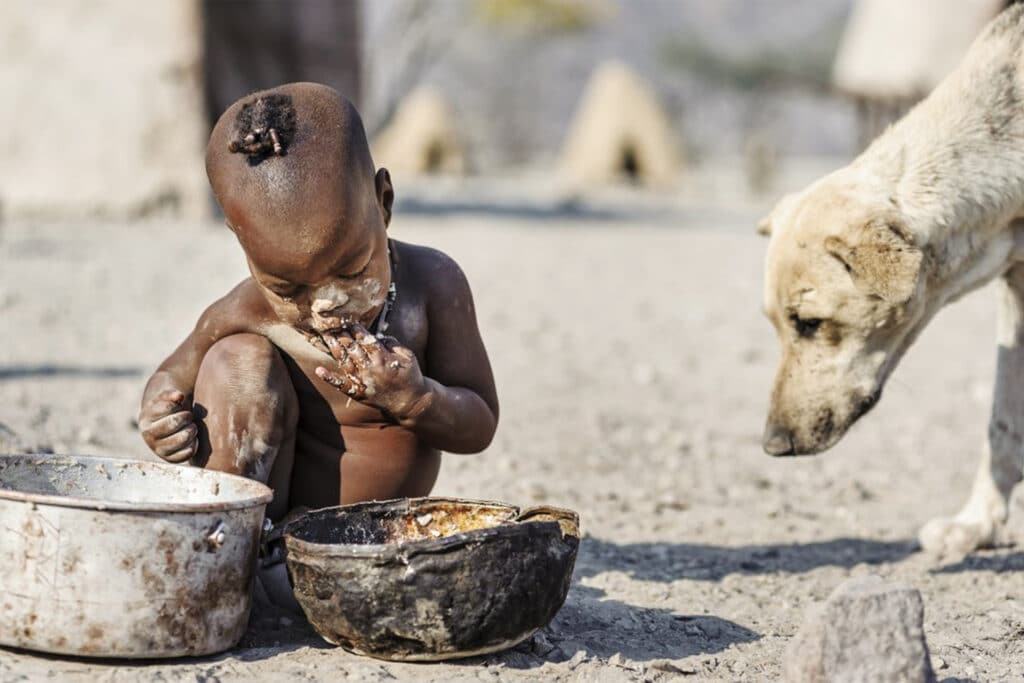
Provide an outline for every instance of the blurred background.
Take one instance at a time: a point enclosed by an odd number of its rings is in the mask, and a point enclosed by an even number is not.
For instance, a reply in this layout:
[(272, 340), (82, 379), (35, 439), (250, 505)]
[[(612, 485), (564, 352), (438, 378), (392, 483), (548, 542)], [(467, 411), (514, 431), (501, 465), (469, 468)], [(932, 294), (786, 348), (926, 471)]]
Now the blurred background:
[(955, 65), (980, 27), (1008, 3), (1004, 0), (778, 0), (754, 3), (737, 0), (157, 0), (82, 0), (17, 2), (0, 6), (0, 83), (6, 104), (0, 112), (0, 208), (7, 219), (128, 218), (154, 215), (198, 219), (215, 215), (202, 164), (206, 136), (220, 112), (245, 93), (291, 80), (328, 82), (352, 99), (364, 115), (377, 164), (391, 167), (407, 209), (442, 210), (535, 202), (571, 208), (581, 201), (634, 187), (650, 188), (643, 201), (744, 201), (769, 198), (855, 155), (875, 134), (930, 90)]
[[(431, 669), (438, 680), (628, 680), (655, 680), (657, 659), (698, 680), (777, 680), (784, 650), (808, 605), (853, 573), (873, 571), (923, 591), (929, 648), (946, 680), (1019, 680), (1024, 667), (1020, 545), (938, 569), (912, 547), (917, 528), (929, 518), (954, 513), (968, 492), (987, 423), (994, 371), (992, 294), (967, 297), (938, 315), (889, 381), (883, 402), (826, 456), (771, 460), (760, 445), (778, 347), (773, 328), (760, 312), (765, 242), (753, 228), (778, 197), (846, 163), (952, 69), (1002, 0), (0, 0), (0, 453), (82, 453), (154, 459), (138, 435), (136, 416), (145, 379), (191, 329), (204, 309), (249, 274), (243, 252), (219, 218), (205, 178), (204, 151), (211, 124), (229, 103), (254, 90), (301, 78), (329, 83), (350, 97), (362, 111), (376, 162), (391, 169), (399, 199), (389, 235), (442, 249), (466, 271), (501, 398), (501, 423), (492, 446), (480, 457), (446, 457), (434, 494), (570, 507), (580, 512), (586, 529), (573, 589), (543, 654), (515, 652), (476, 664)], [(362, 677), (357, 661), (272, 630), (243, 656), (127, 671), (129, 680), (305, 680), (345, 673), (357, 680), (423, 680), (425, 669), (386, 664)], [(110, 678), (109, 669), (0, 651), (0, 670), (55, 680)], [(1013, 516), (1024, 520), (1024, 493)]]

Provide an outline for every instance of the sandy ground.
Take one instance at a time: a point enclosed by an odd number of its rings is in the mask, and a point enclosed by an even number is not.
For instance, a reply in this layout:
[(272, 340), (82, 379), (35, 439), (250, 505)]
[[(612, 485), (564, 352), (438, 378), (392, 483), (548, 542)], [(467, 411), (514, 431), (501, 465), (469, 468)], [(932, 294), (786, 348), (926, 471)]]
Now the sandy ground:
[[(914, 551), (915, 531), (927, 518), (956, 511), (968, 491), (985, 430), (994, 356), (994, 300), (990, 290), (973, 295), (936, 318), (894, 376), (880, 405), (831, 453), (812, 459), (772, 459), (760, 452), (760, 434), (777, 347), (773, 332), (759, 312), (763, 241), (752, 233), (755, 210), (674, 209), (668, 212), (559, 210), (442, 211), (412, 205), (397, 214), (393, 235), (445, 249), (465, 267), (475, 291), (481, 324), (496, 372), (502, 404), (501, 426), (492, 448), (479, 456), (447, 456), (436, 494), (566, 506), (579, 510), (586, 530), (568, 600), (555, 621), (537, 638), (506, 653), (443, 665), (392, 664), (358, 657), (329, 646), (303, 625), (256, 621), (239, 647), (220, 656), (174, 662), (116, 663), (48, 657), (0, 649), (0, 679), (133, 681), (368, 680), (769, 680), (779, 677), (782, 656), (807, 607), (849, 576), (875, 573), (915, 585), (925, 596), (927, 635), (941, 680), (1024, 680), (1024, 554), (1010, 546), (957, 561), (939, 561)], [(146, 223), (126, 227), (5, 225), (0, 238), (0, 449), (147, 456), (132, 420), (147, 373), (181, 340), (203, 308), (245, 274), (241, 252), (223, 227)]]

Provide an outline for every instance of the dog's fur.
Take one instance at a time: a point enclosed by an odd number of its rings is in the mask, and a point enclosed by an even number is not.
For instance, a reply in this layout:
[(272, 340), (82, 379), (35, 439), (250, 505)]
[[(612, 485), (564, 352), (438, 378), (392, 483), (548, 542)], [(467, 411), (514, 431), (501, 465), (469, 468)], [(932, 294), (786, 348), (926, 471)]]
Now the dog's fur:
[(1024, 223), (1024, 172), (1024, 7), (1017, 5), (1001, 13), (980, 35), (959, 67), (927, 98), (881, 136), (857, 160), (781, 201), (759, 227), (770, 236), (765, 275), (764, 309), (777, 330), (783, 351), (771, 398), (764, 438), (764, 449), (774, 455), (817, 453), (832, 446), (876, 401), (894, 366), (935, 313), (949, 302), (997, 277), (1002, 283), (997, 377), (990, 427), (981, 465), (968, 503), (955, 517), (930, 521), (919, 536), (926, 550), (963, 553), (990, 543), (1006, 517), (1008, 498), (1024, 467)]

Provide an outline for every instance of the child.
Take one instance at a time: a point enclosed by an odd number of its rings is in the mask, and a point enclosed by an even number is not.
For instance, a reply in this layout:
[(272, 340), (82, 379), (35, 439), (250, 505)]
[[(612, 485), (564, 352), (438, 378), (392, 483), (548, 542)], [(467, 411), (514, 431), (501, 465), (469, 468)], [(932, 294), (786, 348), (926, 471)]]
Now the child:
[(428, 494), (437, 478), (441, 451), (476, 453), (489, 445), (497, 425), (498, 405), (489, 361), (478, 330), (470, 289), (457, 263), (436, 250), (387, 239), (394, 194), (387, 170), (374, 168), (360, 117), (350, 102), (327, 86), (300, 82), (256, 93), (235, 103), (219, 118), (207, 146), (206, 167), (213, 191), (246, 256), (251, 275), (204, 312), (193, 331), (149, 379), (142, 401), (140, 428), (147, 445), (163, 460), (193, 464), (266, 482), (275, 492), (267, 515), (276, 521), (293, 509)]

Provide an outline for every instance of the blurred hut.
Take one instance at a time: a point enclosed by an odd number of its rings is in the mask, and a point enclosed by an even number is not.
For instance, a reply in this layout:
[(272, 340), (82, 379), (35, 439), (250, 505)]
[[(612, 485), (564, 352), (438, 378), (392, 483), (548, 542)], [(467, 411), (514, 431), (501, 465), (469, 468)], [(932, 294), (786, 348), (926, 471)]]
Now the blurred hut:
[(0, 4), (0, 88), (7, 104), (0, 112), (0, 199), (5, 215), (62, 219), (84, 216), (132, 216), (165, 209), (191, 218), (205, 215), (209, 205), (203, 161), (206, 130), (201, 96), (201, 14), (198, 0), (66, 0), (58, 3), (10, 2)]
[(7, 105), (0, 113), (0, 208), (5, 216), (56, 219), (91, 217), (127, 219), (154, 213), (196, 219), (209, 216), (212, 204), (204, 170), (204, 151), (211, 124), (231, 102), (251, 91), (294, 80), (315, 80), (333, 85), (354, 100), (359, 101), (359, 3), (352, 0), (151, 0), (64, 0), (60, 2), (0, 2), (0, 83)]
[(833, 82), (836, 88), (854, 99), (858, 105), (861, 147), (865, 146), (918, 101), (927, 95), (959, 62), (978, 33), (993, 17), (1010, 4), (1007, 0), (858, 0), (854, 6), (840, 42), (833, 70)]
[(653, 186), (666, 186), (673, 183), (682, 167), (680, 148), (668, 116), (663, 110), (650, 85), (621, 63), (607, 62), (596, 69), (587, 85), (570, 127), (562, 153), (562, 168), (566, 176), (575, 183), (590, 185), (626, 181)]
[(433, 89), (422, 87), (414, 91), (400, 102), (390, 123), (381, 131), (372, 144), (372, 151), (376, 165), (386, 167), (395, 173), (414, 175), (463, 173), (466, 167), (465, 147), (453, 118), (452, 110), (443, 96)]

